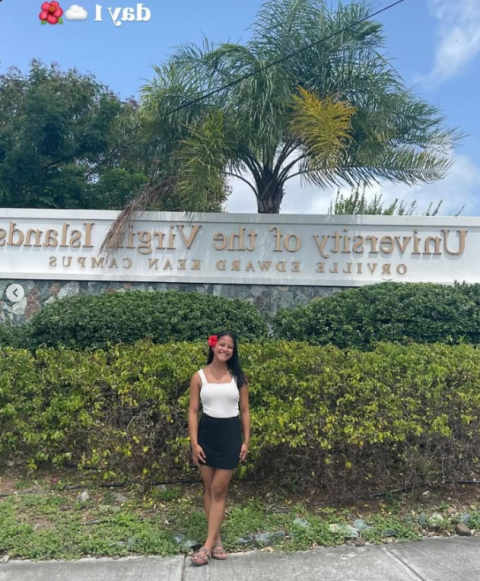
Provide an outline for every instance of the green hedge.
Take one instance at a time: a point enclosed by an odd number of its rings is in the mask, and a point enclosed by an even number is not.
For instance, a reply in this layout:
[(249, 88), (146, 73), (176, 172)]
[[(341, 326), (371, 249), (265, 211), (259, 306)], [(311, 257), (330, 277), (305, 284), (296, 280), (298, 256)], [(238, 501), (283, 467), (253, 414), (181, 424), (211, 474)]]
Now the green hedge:
[(64, 346), (72, 349), (103, 348), (110, 344), (122, 343), (131, 344), (141, 339), (149, 338), (156, 343), (205, 340), (208, 335), (223, 329), (232, 329), (243, 341), (261, 338), (267, 334), (267, 327), (261, 315), (253, 305), (238, 300), (201, 294), (171, 291), (165, 292), (150, 292), (132, 291), (124, 293), (106, 293), (99, 295), (80, 295), (60, 300), (44, 307), (29, 324), (11, 329), (5, 329), (0, 335), (0, 344), (12, 346), (30, 348), (42, 346)]
[(0, 348), (5, 347), (10, 347), (22, 349), (23, 348), (30, 348), (31, 344), (31, 324), (15, 325), (8, 323), (6, 324), (0, 324)]
[(297, 341), (307, 341), (312, 344), (332, 344), (342, 348), (354, 347), (368, 350), (375, 342), (388, 341), (457, 344), (463, 342), (478, 344), (480, 340), (480, 285), (465, 285), (445, 286), (433, 284), (406, 284), (389, 282), (367, 286), (357, 289), (340, 292), (330, 297), (316, 301), (304, 307), (283, 310), (276, 314), (273, 324), (276, 338)]
[(16, 326), (5, 324), (0, 323), (0, 346), (8, 346), (17, 348), (22, 347), (27, 343), (28, 331), (26, 333), (25, 328), (28, 326)]
[[(119, 343), (131, 344), (147, 337), (157, 344), (175, 341), (202, 341), (208, 335), (224, 328), (231, 328), (243, 341), (265, 338), (268, 333), (266, 322), (258, 310), (248, 302), (201, 294), (171, 291), (165, 292), (130, 291), (126, 293), (106, 293), (99, 295), (83, 295), (63, 299), (48, 305), (27, 324), (11, 328), (0, 323), (0, 346), (34, 349), (43, 346), (65, 346), (72, 349), (100, 348)], [(281, 310), (273, 319), (273, 331), (276, 339), (308, 342), (312, 344), (332, 344), (341, 348), (371, 349), (376, 342), (405, 342), (458, 344), (462, 342), (476, 344), (480, 343), (480, 285), (453, 285), (383, 283), (341, 292), (301, 307)]]
[[(403, 485), (466, 476), (477, 470), (480, 456), (480, 350), (469, 346), (379, 344), (374, 351), (342, 351), (332, 346), (322, 347), (277, 341), (241, 345), (241, 356), (249, 380), (253, 430), (248, 464), (240, 471), (255, 476), (272, 476), (278, 484), (301, 487), (313, 484), (337, 495), (356, 489), (377, 489), (399, 483)], [(72, 463), (83, 468), (96, 468), (105, 479), (166, 478), (173, 479), (191, 476), (187, 422), (189, 378), (206, 361), (205, 345), (181, 343), (160, 345), (142, 342), (132, 346), (118, 346), (96, 352), (41, 349), (34, 355), (27, 350), (2, 349), (0, 355), (0, 460), (10, 458), (34, 468), (43, 463)]]

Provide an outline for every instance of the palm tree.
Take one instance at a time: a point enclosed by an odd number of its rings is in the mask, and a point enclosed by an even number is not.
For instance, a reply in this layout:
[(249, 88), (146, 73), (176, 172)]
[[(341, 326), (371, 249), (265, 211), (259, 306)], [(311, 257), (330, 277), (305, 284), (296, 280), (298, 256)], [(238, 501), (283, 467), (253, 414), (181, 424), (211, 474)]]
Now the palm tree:
[(381, 24), (368, 19), (368, 5), (354, 2), (330, 11), (323, 0), (269, 0), (260, 10), (247, 45), (223, 44), (215, 47), (206, 40), (201, 47), (191, 45), (180, 47), (166, 64), (155, 67), (156, 76), (142, 91), (141, 112), (150, 136), (169, 149), (168, 160), (175, 159), (175, 192), (191, 203), (192, 211), (202, 209), (213, 196), (225, 200), (227, 178), (235, 177), (247, 183), (256, 197), (259, 213), (278, 213), (290, 179), (300, 174), (304, 180), (322, 187), (347, 183), (353, 187), (383, 180), (413, 184), (441, 179), (451, 165), (449, 151), (460, 134), (443, 126), (444, 121), (437, 108), (420, 99), (407, 89), (399, 75), (381, 51), (384, 45)]

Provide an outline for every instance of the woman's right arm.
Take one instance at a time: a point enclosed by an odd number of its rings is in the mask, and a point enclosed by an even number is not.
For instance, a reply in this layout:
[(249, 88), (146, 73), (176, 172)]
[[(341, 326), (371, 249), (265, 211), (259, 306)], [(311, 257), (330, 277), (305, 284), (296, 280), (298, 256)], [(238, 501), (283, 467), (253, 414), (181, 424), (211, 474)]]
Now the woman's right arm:
[(188, 421), (190, 438), (192, 450), (192, 454), (193, 462), (198, 466), (200, 462), (204, 463), (206, 459), (204, 451), (198, 443), (198, 416), (200, 401), (201, 380), (197, 371), (192, 377), (190, 385), (190, 401)]

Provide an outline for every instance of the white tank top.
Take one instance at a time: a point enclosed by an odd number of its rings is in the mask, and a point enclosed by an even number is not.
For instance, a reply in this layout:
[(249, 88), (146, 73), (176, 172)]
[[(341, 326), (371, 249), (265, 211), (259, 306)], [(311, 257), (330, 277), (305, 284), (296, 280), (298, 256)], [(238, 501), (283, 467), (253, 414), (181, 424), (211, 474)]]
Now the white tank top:
[(228, 383), (208, 383), (203, 369), (198, 371), (202, 381), (200, 396), (204, 413), (211, 417), (220, 418), (231, 418), (239, 415), (239, 392), (237, 384), (234, 378)]

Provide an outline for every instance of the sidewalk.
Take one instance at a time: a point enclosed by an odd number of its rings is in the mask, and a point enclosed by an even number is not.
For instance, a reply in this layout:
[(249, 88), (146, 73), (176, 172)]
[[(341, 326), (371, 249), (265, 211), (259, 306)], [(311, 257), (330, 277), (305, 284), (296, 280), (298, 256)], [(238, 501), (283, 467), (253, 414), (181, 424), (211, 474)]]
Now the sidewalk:
[(0, 581), (258, 581), (459, 581), (480, 579), (480, 538), (430, 538), (420, 542), (370, 546), (362, 548), (344, 546), (288, 555), (281, 553), (268, 554), (259, 551), (232, 555), (227, 562), (212, 561), (209, 565), (198, 568), (191, 566), (189, 560), (182, 557), (164, 559), (156, 557), (139, 557), (115, 560), (109, 559), (89, 559), (72, 562), (12, 562), (0, 565)]

